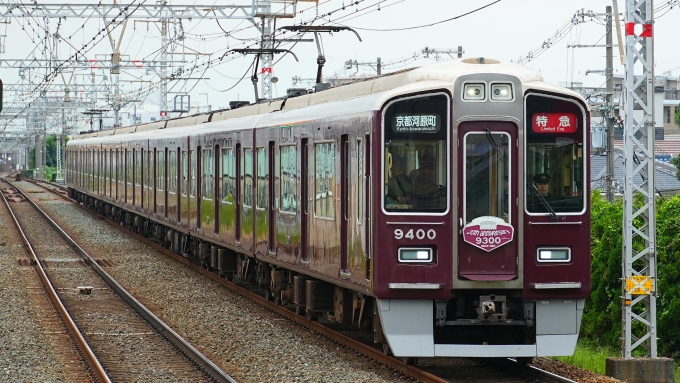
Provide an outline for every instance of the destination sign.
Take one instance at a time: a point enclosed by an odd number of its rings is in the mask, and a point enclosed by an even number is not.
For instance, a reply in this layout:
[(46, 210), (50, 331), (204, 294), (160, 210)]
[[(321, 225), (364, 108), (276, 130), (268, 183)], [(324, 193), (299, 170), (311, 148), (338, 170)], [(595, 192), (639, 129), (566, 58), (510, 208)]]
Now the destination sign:
[(431, 133), (435, 133), (439, 131), (441, 127), (441, 117), (437, 114), (410, 114), (400, 113), (392, 116), (391, 127), (392, 131), (400, 133), (418, 132)]

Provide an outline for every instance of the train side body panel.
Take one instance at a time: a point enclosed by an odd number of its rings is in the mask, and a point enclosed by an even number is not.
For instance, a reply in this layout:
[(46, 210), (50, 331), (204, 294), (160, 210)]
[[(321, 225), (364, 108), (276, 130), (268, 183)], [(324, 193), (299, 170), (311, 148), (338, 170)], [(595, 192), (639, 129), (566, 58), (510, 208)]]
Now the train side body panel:
[[(71, 195), (98, 211), (225, 276), (253, 280), (280, 300), (289, 299), (312, 314), (314, 303), (298, 303), (318, 293), (334, 303), (318, 310), (337, 320), (361, 325), (371, 321), (375, 339), (397, 356), (439, 356), (524, 357), (572, 354), (578, 337), (584, 301), (590, 291), (589, 114), (584, 98), (571, 91), (542, 82), (541, 74), (514, 64), (487, 59), (460, 59), (435, 64), (291, 99), (89, 135), (68, 141), (69, 186)], [(302, 286), (325, 288), (301, 298)]]

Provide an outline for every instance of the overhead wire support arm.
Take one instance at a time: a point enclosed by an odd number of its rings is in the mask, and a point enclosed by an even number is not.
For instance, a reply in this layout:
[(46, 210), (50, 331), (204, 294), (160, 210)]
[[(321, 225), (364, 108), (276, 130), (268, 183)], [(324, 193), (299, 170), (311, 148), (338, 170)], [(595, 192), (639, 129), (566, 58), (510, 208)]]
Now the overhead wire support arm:
[(232, 52), (244, 54), (272, 54), (285, 53), (289, 53), (295, 58), (298, 63), (300, 61), (292, 51), (285, 49), (271, 48), (273, 49), (251, 48), (240, 48), (238, 49), (232, 49), (226, 52), (222, 57), (226, 56), (227, 53)]
[(360, 35), (353, 29), (349, 27), (343, 26), (313, 26), (298, 25), (294, 26), (285, 26), (278, 29), (288, 30), (288, 31), (305, 33), (306, 32), (327, 32), (329, 33), (342, 31), (347, 30), (352, 31), (356, 35), (360, 42), (362, 42)]
[(257, 88), (257, 69), (259, 65), (260, 57), (263, 55), (281, 53), (290, 53), (294, 57), (297, 62), (299, 62), (299, 60), (295, 54), (291, 51), (286, 49), (270, 48), (240, 48), (236, 49), (232, 49), (224, 53), (220, 59), (224, 58), (227, 54), (231, 52), (245, 54), (255, 54), (256, 56), (252, 75), (250, 80), (253, 82), (255, 93), (255, 101), (256, 103), (260, 101)]
[(360, 36), (356, 31), (349, 27), (343, 26), (315, 26), (298, 25), (294, 26), (285, 26), (278, 29), (286, 30), (294, 32), (305, 33), (310, 32), (314, 33), (318, 52), (317, 62), (318, 68), (317, 67), (316, 84), (321, 84), (322, 80), (322, 73), (323, 67), (326, 61), (325, 56), (320, 41), (320, 37), (319, 33), (323, 32), (330, 33), (349, 30), (355, 34), (360, 42), (363, 42)]

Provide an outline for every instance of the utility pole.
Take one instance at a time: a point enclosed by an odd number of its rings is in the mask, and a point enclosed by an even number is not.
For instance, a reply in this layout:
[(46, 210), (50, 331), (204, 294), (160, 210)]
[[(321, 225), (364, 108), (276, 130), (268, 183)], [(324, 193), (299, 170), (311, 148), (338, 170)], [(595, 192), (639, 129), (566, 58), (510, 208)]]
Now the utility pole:
[[(615, 165), (614, 163), (615, 153), (613, 119), (614, 119), (613, 94), (613, 50), (612, 31), (613, 27), (612, 22), (612, 6), (607, 6), (605, 15), (606, 23), (606, 44), (587, 45), (581, 44), (567, 45), (568, 48), (581, 48), (606, 47), (606, 59), (604, 72), (606, 79), (606, 85), (604, 101), (604, 105), (600, 108), (600, 112), (604, 119), (607, 133), (606, 154), (606, 172), (604, 185), (605, 187), (605, 193), (609, 202), (614, 202), (614, 191), (613, 182), (615, 178)], [(590, 73), (603, 72), (600, 70), (587, 70), (586, 75)], [(602, 15), (589, 12), (588, 15), (592, 17)], [(586, 14), (582, 12), (576, 14), (583, 18)]]
[(610, 203), (614, 201), (614, 193), (613, 182), (615, 178), (615, 167), (614, 163), (615, 151), (614, 140), (613, 117), (614, 119), (612, 102), (613, 90), (613, 57), (612, 34), (612, 7), (607, 5), (606, 10), (606, 65), (605, 69), (606, 83), (606, 89), (604, 114), (607, 131), (607, 164), (606, 187), (607, 198)]

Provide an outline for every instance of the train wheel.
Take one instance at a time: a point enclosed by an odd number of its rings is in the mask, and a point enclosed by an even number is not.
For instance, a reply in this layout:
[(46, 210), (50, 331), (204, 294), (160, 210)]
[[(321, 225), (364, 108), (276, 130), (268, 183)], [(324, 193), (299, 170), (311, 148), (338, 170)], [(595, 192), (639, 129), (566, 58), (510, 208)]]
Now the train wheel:
[(387, 356), (389, 356), (393, 355), (390, 348), (388, 343), (384, 343), (382, 344), (383, 348), (383, 353)]
[(317, 315), (313, 315), (313, 313), (309, 312), (307, 312), (306, 315), (307, 319), (311, 320), (312, 321), (318, 321), (318, 317)]
[(519, 365), (524, 366), (533, 362), (533, 358), (531, 357), (516, 357), (515, 359)]
[(413, 366), (417, 365), (417, 358), (415, 357), (403, 357), (402, 360), (405, 364)]
[(305, 314), (304, 310), (301, 305), (297, 305), (296, 304), (295, 309), (296, 314), (300, 315), (304, 315)]
[(269, 289), (265, 290), (263, 294), (264, 298), (268, 301), (272, 301), (271, 293)]

